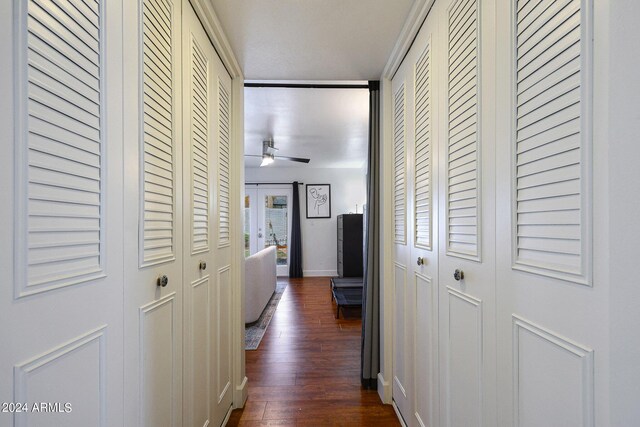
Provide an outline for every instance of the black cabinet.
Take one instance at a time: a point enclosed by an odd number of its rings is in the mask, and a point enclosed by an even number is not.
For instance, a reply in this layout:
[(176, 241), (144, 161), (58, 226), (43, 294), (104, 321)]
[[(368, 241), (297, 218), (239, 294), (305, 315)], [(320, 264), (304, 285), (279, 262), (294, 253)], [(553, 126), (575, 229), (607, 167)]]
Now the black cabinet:
[(340, 277), (363, 277), (363, 214), (344, 214), (337, 217), (337, 272)]

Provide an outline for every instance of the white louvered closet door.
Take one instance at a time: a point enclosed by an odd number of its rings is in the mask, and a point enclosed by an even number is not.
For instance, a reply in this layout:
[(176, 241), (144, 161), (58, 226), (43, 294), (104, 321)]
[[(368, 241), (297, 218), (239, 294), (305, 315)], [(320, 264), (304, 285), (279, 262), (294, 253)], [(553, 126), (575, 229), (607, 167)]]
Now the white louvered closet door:
[(214, 228), (215, 268), (212, 272), (215, 276), (213, 317), (214, 321), (213, 340), (213, 349), (216, 359), (214, 379), (213, 409), (212, 413), (213, 425), (221, 425), (231, 407), (233, 395), (232, 378), (232, 323), (231, 243), (231, 232), (232, 220), (230, 216), (232, 151), (231, 146), (231, 113), (232, 109), (231, 88), (231, 78), (220, 60), (216, 55), (215, 60), (215, 80), (212, 84), (215, 96), (216, 120), (213, 127), (216, 144), (215, 157), (215, 214), (213, 223)]
[(124, 104), (125, 134), (125, 340), (125, 398), (126, 420), (129, 425), (160, 426), (182, 426), (182, 397), (183, 263), (182, 202), (183, 192), (181, 84), (181, 2), (177, 0), (141, 0), (126, 2), (125, 17), (125, 100)]
[(438, 7), (433, 7), (405, 60), (410, 64), (409, 77), (413, 82), (414, 100), (410, 108), (411, 122), (414, 137), (410, 146), (411, 157), (409, 170), (411, 218), (409, 222), (409, 233), (411, 237), (411, 254), (409, 262), (411, 269), (411, 298), (414, 328), (413, 343), (415, 350), (413, 355), (415, 407), (412, 416), (412, 426), (439, 426), (438, 351), (438, 220), (438, 148), (437, 144), (440, 126), (439, 119), (441, 114), (438, 108), (438, 98), (442, 89), (438, 84), (437, 65), (436, 61), (440, 56)]
[(412, 304), (410, 281), (410, 234), (408, 236), (410, 188), (408, 181), (408, 166), (409, 158), (408, 151), (411, 145), (412, 128), (408, 126), (409, 112), (407, 108), (413, 97), (412, 81), (407, 74), (410, 67), (404, 62), (392, 82), (392, 133), (393, 149), (392, 184), (394, 256), (393, 279), (394, 298), (393, 321), (393, 355), (392, 386), (394, 402), (405, 421), (411, 420), (413, 411), (413, 364), (412, 335), (413, 325), (411, 312)]
[(221, 425), (231, 405), (231, 293), (229, 277), (229, 149), (230, 79), (198, 18), (190, 5), (186, 3), (183, 12), (183, 123), (183, 169), (185, 173), (183, 199), (185, 216), (183, 231), (185, 240), (184, 253), (184, 397), (183, 426)]
[(494, 1), (466, 0), (448, 0), (440, 3), (440, 23), (441, 49), (438, 87), (444, 89), (439, 103), (441, 133), (439, 140), (440, 215), (439, 222), (439, 311), (440, 425), (459, 426), (495, 426), (495, 374), (495, 261), (494, 256), (495, 234), (495, 178), (494, 71), (495, 46)]
[[(75, 0), (53, 2), (21, 0), (1, 3), (0, 10), (0, 72), (3, 78), (0, 84), (0, 123), (4, 132), (0, 143), (3, 154), (0, 158), (0, 195), (3, 202), (0, 210), (0, 267), (3, 283), (0, 287), (0, 316), (2, 349), (0, 353), (0, 401), (28, 403), (28, 407), (15, 414), (0, 413), (0, 425), (117, 426), (123, 423), (122, 312), (123, 272), (122, 265), (122, 131), (120, 103), (122, 66), (120, 47), (122, 32), (122, 1)], [(57, 402), (54, 413), (33, 412), (35, 402)]]
[(595, 160), (610, 141), (594, 140), (590, 119), (604, 113), (606, 103), (596, 100), (597, 83), (592, 80), (594, 17), (590, 2), (575, 0), (533, 2), (500, 0), (499, 17), (503, 34), (512, 34), (499, 43), (499, 115), (506, 118), (499, 129), (498, 166), (498, 292), (499, 298), (498, 339), (499, 388), (504, 391), (499, 400), (502, 425), (568, 425), (583, 426), (608, 425), (605, 408), (607, 398), (601, 387), (606, 381), (608, 342), (600, 321), (608, 318), (607, 283), (593, 281), (604, 257), (594, 257), (592, 218), (603, 213), (603, 207), (595, 205), (592, 184), (607, 176)]

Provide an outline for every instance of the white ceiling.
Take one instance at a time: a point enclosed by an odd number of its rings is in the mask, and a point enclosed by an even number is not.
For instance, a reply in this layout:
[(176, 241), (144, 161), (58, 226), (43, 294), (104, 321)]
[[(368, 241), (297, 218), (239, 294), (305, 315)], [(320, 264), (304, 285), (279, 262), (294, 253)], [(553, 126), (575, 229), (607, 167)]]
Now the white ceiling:
[[(210, 0), (247, 80), (262, 81), (305, 81), (322, 82), (379, 80), (388, 59), (415, 0)], [(281, 155), (312, 158), (308, 165), (280, 160), (268, 167), (363, 168), (367, 159), (368, 115), (368, 91), (363, 89), (246, 88), (245, 93), (245, 154), (261, 154), (263, 140), (272, 136)], [(246, 158), (245, 167), (257, 167), (261, 163), (259, 158)]]
[[(245, 88), (245, 154), (262, 154), (262, 140), (272, 137), (278, 150), (274, 164), (267, 167), (343, 168), (363, 168), (367, 162), (369, 98), (368, 89)], [(277, 154), (285, 156), (311, 158), (309, 164), (281, 160), (277, 160)], [(245, 157), (245, 167), (258, 167), (261, 162), (260, 158)]]
[(274, 80), (378, 80), (411, 8), (414, 0), (210, 0), (226, 35), (247, 79)]

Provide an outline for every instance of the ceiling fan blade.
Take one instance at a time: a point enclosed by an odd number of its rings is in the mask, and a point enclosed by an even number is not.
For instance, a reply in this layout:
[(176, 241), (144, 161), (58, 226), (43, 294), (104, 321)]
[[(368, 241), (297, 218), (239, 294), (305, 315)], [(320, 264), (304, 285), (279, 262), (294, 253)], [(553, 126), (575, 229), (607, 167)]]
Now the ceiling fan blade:
[(273, 156), (278, 160), (285, 160), (298, 162), (305, 163), (309, 163), (310, 161), (310, 159), (306, 158), (301, 158), (285, 156)]

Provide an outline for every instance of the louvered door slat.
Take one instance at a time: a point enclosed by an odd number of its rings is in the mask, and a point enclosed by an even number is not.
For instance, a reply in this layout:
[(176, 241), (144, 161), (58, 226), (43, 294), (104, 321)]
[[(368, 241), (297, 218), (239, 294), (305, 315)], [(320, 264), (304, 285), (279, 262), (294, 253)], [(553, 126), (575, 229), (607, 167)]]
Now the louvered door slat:
[(394, 95), (394, 114), (393, 118), (394, 140), (394, 187), (393, 191), (394, 197), (394, 239), (396, 243), (402, 244), (406, 244), (406, 184), (405, 180), (406, 172), (405, 129), (405, 88), (403, 83)]
[(515, 267), (536, 273), (588, 284), (586, 257), (590, 250), (586, 233), (587, 218), (584, 206), (587, 196), (583, 177), (586, 141), (583, 127), (584, 97), (584, 71), (581, 66), (584, 44), (582, 37), (583, 13), (580, 0), (544, 1), (517, 8), (516, 17), (516, 37), (514, 41), (516, 81), (514, 101), (514, 109), (516, 114), (514, 166), (514, 251)]
[(191, 105), (190, 111), (191, 115), (192, 163), (191, 169), (192, 173), (191, 187), (192, 193), (192, 254), (209, 251), (209, 134), (209, 109), (208, 100), (210, 95), (209, 82), (209, 62), (196, 41), (192, 36), (191, 45), (191, 95), (190, 99)]
[(18, 237), (16, 252), (20, 267), (17, 271), (16, 295), (24, 296), (92, 280), (103, 275), (104, 232), (102, 219), (103, 207), (103, 110), (101, 49), (102, 45), (101, 5), (96, 3), (95, 12), (86, 9), (79, 0), (55, 1), (26, 0), (16, 3), (26, 15), (27, 28), (23, 38), (19, 38), (17, 47), (20, 51), (19, 75), (23, 80), (18, 101), (23, 106), (17, 110), (25, 113), (17, 118), (22, 132), (17, 142), (17, 149), (22, 160), (20, 164), (24, 198), (16, 207)]
[(431, 250), (432, 225), (431, 212), (431, 181), (432, 177), (431, 160), (432, 147), (431, 130), (431, 89), (430, 85), (431, 79), (431, 43), (429, 42), (416, 64), (415, 71), (415, 117), (415, 157), (414, 214), (415, 246)]
[(230, 244), (230, 189), (229, 185), (230, 175), (230, 142), (229, 129), (230, 101), (229, 92), (220, 80), (218, 86), (219, 122), (218, 167), (218, 184), (219, 188), (218, 207), (219, 222), (218, 239), (218, 246), (225, 246)]
[(142, 171), (143, 195), (141, 261), (143, 265), (157, 264), (174, 259), (175, 253), (174, 241), (175, 225), (174, 215), (176, 203), (175, 196), (174, 117), (173, 32), (172, 25), (173, 13), (172, 4), (162, 0), (143, 0), (142, 13), (143, 51), (143, 153), (144, 167)]
[[(478, 140), (478, 60), (477, 56), (478, 46), (478, 12), (477, 0), (459, 0), (449, 9), (448, 20), (448, 132), (447, 157), (447, 254), (475, 259), (480, 258), (478, 213), (479, 209)], [(457, 220), (464, 217), (464, 224)]]

